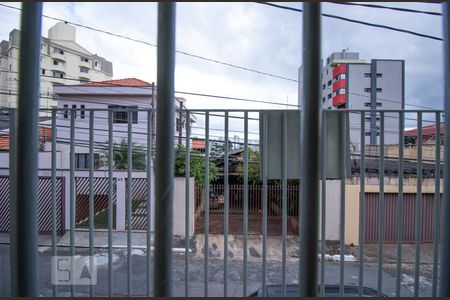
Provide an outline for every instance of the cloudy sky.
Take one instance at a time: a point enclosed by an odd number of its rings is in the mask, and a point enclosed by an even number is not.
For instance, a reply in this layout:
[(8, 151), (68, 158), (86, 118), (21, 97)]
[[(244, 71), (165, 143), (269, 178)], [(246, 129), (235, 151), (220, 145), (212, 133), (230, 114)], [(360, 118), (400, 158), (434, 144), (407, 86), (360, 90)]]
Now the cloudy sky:
[[(297, 80), (298, 69), (302, 62), (302, 14), (254, 3), (177, 3), (176, 48), (181, 51)], [(435, 108), (443, 108), (443, 42), (390, 31), (322, 17), (322, 56), (324, 60), (331, 53), (347, 48), (351, 51), (359, 52), (362, 59), (404, 59), (406, 71), (406, 103)], [(297, 104), (297, 83), (241, 70), (178, 54), (176, 58), (176, 91), (183, 91), (254, 99), (285, 104)], [(92, 2), (44, 3), (44, 14), (153, 43), (157, 41), (156, 19), (157, 13), (157, 3), (98, 3)], [(136, 77), (151, 82), (156, 80), (156, 48), (120, 38), (77, 27), (77, 42), (93, 53), (103, 56), (113, 62), (114, 78)], [(323, 12), (350, 18), (397, 27), (435, 36), (442, 37), (442, 17), (419, 14), (324, 3), (322, 7)], [(186, 96), (189, 108), (283, 108), (283, 106), (190, 96)], [(19, 27), (19, 12), (0, 6), (0, 39), (7, 39), (11, 29)], [(380, 3), (385, 5), (441, 12), (441, 5), (428, 3)], [(48, 29), (57, 22), (44, 18), (42, 35), (47, 36)], [(302, 3), (278, 3), (293, 7), (302, 8)], [(18, 7), (20, 3), (4, 3)]]

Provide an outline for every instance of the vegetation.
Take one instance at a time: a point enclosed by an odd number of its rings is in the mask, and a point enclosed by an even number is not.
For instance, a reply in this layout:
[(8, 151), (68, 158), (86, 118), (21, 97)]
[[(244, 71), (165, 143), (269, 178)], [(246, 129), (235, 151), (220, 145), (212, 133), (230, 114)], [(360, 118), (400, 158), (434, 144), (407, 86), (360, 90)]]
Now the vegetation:
[[(200, 185), (204, 183), (205, 176), (205, 172), (204, 157), (200, 152), (194, 150), (190, 150), (190, 176), (195, 178), (195, 182)], [(184, 145), (177, 145), (175, 149), (175, 176), (180, 177), (184, 177), (186, 173), (185, 165), (186, 149)], [(217, 173), (217, 168), (214, 163), (210, 162), (209, 165), (209, 181), (211, 182), (215, 180)]]
[[(251, 183), (255, 184), (259, 183), (261, 178), (260, 171), (260, 152), (257, 150), (253, 150), (252, 148), (248, 148), (248, 179), (249, 183)], [(242, 175), (242, 179), (243, 181), (244, 173), (244, 168), (243, 163), (237, 166), (237, 172)], [(244, 152), (242, 152), (240, 157), (244, 157)]]
[[(113, 160), (114, 164), (113, 169), (128, 169), (128, 142), (124, 139), (119, 143), (114, 143), (113, 148)], [(146, 170), (146, 152), (144, 147), (136, 144), (132, 142), (132, 170)], [(104, 151), (105, 156), (108, 157), (108, 145)]]

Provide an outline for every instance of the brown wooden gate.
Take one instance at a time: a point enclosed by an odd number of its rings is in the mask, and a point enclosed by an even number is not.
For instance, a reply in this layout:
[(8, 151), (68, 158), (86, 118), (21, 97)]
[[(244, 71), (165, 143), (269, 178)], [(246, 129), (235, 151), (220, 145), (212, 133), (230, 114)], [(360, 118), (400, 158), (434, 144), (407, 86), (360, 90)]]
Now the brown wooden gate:
[[(384, 243), (393, 243), (397, 242), (397, 217), (398, 193), (385, 193), (385, 202), (384, 217), (385, 221), (384, 230)], [(379, 193), (366, 193), (366, 218), (365, 223), (366, 227), (365, 236), (365, 241), (369, 243), (378, 242), (378, 219)], [(415, 242), (415, 228), (416, 224), (415, 211), (416, 193), (405, 193), (403, 199), (403, 243), (410, 243)], [(432, 242), (434, 237), (434, 214), (435, 194), (422, 194), (422, 211), (421, 234), (421, 242)]]

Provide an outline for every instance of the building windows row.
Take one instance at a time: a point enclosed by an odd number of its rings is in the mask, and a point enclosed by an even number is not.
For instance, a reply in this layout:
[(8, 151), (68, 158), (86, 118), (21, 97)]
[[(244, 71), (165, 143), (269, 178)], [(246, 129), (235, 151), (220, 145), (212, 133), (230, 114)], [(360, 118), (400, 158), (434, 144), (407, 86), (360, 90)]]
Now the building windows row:
[[(371, 73), (364, 73), (364, 77), (370, 78), (371, 77)], [(376, 77), (379, 78), (383, 77), (382, 76), (382, 73), (376, 73)]]
[(345, 88), (341, 88), (333, 92), (333, 97), (337, 96), (335, 95), (346, 94), (346, 90)]
[(57, 53), (63, 55), (64, 53), (64, 51), (62, 49), (55, 47), (53, 49), (53, 53)]
[(80, 57), (80, 61), (83, 62), (84, 62), (88, 63), (89, 61), (89, 59), (85, 57)]
[(65, 62), (64, 64), (64, 61), (56, 59), (53, 59), (53, 65), (58, 66), (64, 66)]
[[(364, 91), (366, 92), (370, 92), (373, 90), (370, 88), (365, 88)], [(376, 92), (382, 92), (382, 88), (376, 88)]]
[(89, 68), (82, 66), (78, 67), (80, 68), (80, 72), (83, 73), (88, 73), (89, 72)]
[(134, 109), (134, 111), (131, 111), (132, 119), (132, 123), (137, 124), (138, 122), (138, 115), (137, 106), (126, 106), (110, 105), (109, 104), (108, 109), (113, 109), (113, 123), (124, 124), (128, 123), (128, 113), (127, 109)]
[(330, 86), (332, 84), (332, 80), (329, 80), (328, 82), (328, 86)]
[(322, 87), (323, 91), (326, 87), (326, 84), (323, 84)]
[[(63, 112), (63, 116), (65, 119), (69, 118), (69, 106), (65, 104), (63, 106), (65, 110)], [(85, 119), (85, 105), (80, 105), (80, 117), (81, 119)], [(77, 116), (77, 112), (78, 111), (74, 110), (74, 118), (78, 117)], [(77, 105), (72, 105), (72, 109), (76, 109), (77, 107)]]
[(342, 73), (343, 74), (340, 74), (333, 78), (333, 82), (336, 82), (342, 79), (346, 79), (346, 74)]
[(332, 94), (328, 94), (327, 99), (331, 99), (332, 98)]
[[(371, 103), (369, 102), (365, 102), (364, 105), (366, 107), (371, 107)], [(376, 107), (382, 107), (382, 103), (381, 102), (377, 102), (376, 105)]]
[(53, 77), (56, 78), (64, 78), (64, 74), (63, 72), (53, 71)]

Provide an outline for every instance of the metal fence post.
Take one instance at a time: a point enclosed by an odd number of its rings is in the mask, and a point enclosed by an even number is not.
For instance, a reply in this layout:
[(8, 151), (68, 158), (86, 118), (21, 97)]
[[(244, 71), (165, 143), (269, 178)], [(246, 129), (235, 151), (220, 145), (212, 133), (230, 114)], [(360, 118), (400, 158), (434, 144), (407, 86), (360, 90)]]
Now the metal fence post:
[(38, 148), (39, 95), (40, 81), (40, 48), (42, 3), (36, 2), (24, 2), (22, 6), (21, 25), (21, 49), (19, 63), (19, 87), (18, 108), (17, 165), (17, 179), (21, 179), (16, 182), (16, 208), (15, 215), (10, 217), (15, 219), (17, 223), (15, 234), (16, 248), (15, 266), (17, 266), (16, 277), (11, 280), (16, 281), (17, 296), (38, 297), (38, 238), (37, 234), (38, 222)]
[(440, 273), (439, 296), (441, 297), (450, 296), (450, 258), (448, 254), (450, 251), (450, 146), (450, 135), (448, 134), (450, 131), (450, 122), (447, 121), (450, 116), (450, 61), (449, 28), (450, 24), (449, 15), (449, 2), (443, 2), (443, 11), (444, 53), (444, 70), (445, 101), (444, 105), (446, 118), (445, 122), (444, 153), (444, 192), (442, 230), (442, 249), (440, 259)]
[(300, 296), (315, 296), (317, 291), (317, 257), (319, 202), (319, 156), (320, 126), (321, 72), (321, 3), (304, 3), (303, 28), (303, 55), (304, 75), (303, 96), (304, 102), (301, 132), (301, 192), (300, 243), (299, 290)]
[(173, 220), (173, 188), (174, 166), (174, 151), (173, 147), (174, 139), (174, 116), (175, 112), (174, 83), (175, 49), (175, 3), (166, 2), (158, 4), (158, 38), (157, 61), (157, 84), (158, 90), (156, 152), (155, 185), (156, 189), (155, 224), (155, 242), (154, 297), (168, 297), (172, 296), (172, 242)]

